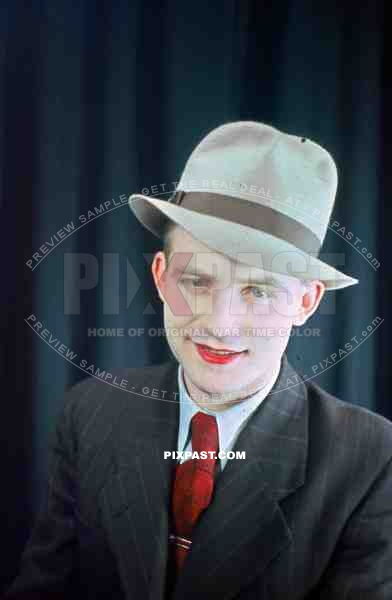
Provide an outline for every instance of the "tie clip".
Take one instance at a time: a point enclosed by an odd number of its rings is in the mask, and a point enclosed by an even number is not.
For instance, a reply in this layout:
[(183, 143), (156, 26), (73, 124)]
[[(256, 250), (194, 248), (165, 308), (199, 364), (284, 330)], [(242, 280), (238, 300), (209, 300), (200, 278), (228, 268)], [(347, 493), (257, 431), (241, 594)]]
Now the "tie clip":
[(192, 544), (192, 541), (186, 538), (172, 534), (169, 535), (169, 540), (174, 543), (178, 546), (183, 548), (189, 550)]

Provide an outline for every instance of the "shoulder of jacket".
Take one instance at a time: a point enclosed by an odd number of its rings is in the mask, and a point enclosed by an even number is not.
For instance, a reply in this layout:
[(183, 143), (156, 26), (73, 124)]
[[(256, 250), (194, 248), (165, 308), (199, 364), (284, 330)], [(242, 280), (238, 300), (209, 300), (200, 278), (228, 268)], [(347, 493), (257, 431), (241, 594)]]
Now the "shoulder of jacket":
[(341, 399), (328, 392), (313, 381), (307, 381), (306, 385), (308, 390), (309, 408), (315, 422), (321, 419), (328, 423), (328, 428), (334, 435), (336, 440), (350, 447), (355, 443), (361, 444), (363, 449), (374, 453), (379, 456), (381, 462), (392, 460), (392, 422), (382, 415), (362, 406), (351, 403)]
[[(101, 376), (93, 375), (84, 378), (65, 391), (64, 411), (72, 413), (72, 419), (74, 423), (83, 423), (89, 420), (90, 415), (104, 405), (109, 407), (111, 413), (114, 413), (123, 403), (114, 401), (119, 398), (123, 398), (125, 394), (129, 394), (129, 390), (130, 382), (135, 383), (135, 386), (148, 385), (162, 377), (172, 363), (172, 361), (167, 361), (162, 363), (137, 367), (111, 368), (107, 371), (112, 376), (106, 379), (105, 375)], [(116, 378), (117, 383), (125, 379), (128, 383), (127, 390), (111, 383)]]

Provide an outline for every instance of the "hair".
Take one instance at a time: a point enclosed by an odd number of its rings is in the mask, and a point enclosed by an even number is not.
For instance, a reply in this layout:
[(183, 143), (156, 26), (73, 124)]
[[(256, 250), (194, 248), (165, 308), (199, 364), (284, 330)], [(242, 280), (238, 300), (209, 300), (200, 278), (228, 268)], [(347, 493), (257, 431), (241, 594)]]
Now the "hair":
[(171, 237), (173, 232), (179, 225), (175, 222), (169, 220), (164, 224), (162, 238), (162, 250), (165, 256), (167, 264), (169, 261), (171, 250)]

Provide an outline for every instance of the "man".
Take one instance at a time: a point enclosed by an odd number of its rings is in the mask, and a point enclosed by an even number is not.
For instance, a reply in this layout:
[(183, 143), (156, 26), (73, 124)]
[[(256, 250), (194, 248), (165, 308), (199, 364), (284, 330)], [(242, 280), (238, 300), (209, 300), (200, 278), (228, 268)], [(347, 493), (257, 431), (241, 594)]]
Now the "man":
[(116, 370), (117, 376), (129, 382), (127, 392), (90, 377), (69, 391), (52, 443), (48, 499), (24, 551), (19, 575), (7, 591), (6, 600), (28, 598), (191, 600), (389, 600), (392, 596), (392, 424), (379, 415), (336, 398), (318, 386), (314, 379), (303, 379), (290, 365), (285, 352), (293, 326), (302, 326), (317, 309), (325, 292), (359, 282), (321, 261), (319, 255), (336, 194), (337, 178), (335, 163), (327, 151), (310, 140), (287, 134), (261, 122), (234, 122), (214, 129), (195, 147), (170, 202), (139, 195), (130, 196), (130, 206), (137, 218), (154, 234), (165, 239), (165, 248), (154, 256), (151, 273), (163, 304), (167, 339), (174, 358), (161, 365)]

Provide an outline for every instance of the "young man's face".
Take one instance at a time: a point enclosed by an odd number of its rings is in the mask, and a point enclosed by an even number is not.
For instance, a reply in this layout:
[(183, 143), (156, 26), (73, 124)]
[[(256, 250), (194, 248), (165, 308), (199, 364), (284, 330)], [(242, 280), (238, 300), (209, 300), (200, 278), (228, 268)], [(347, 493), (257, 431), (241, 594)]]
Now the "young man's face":
[[(155, 255), (152, 267), (153, 277), (164, 306), (164, 322), (168, 343), (175, 357), (183, 366), (186, 385), (193, 398), (205, 402), (205, 406), (215, 410), (223, 409), (233, 403), (243, 400), (268, 384), (272, 375), (280, 365), (280, 359), (288, 343), (292, 326), (303, 324), (317, 308), (324, 291), (322, 282), (312, 282), (310, 295), (299, 280), (233, 261), (226, 256), (211, 249), (191, 236), (187, 231), (178, 227), (172, 232), (170, 261), (167, 265), (163, 251)], [(243, 351), (229, 362), (214, 362), (199, 353), (197, 342), (211, 347)]]

